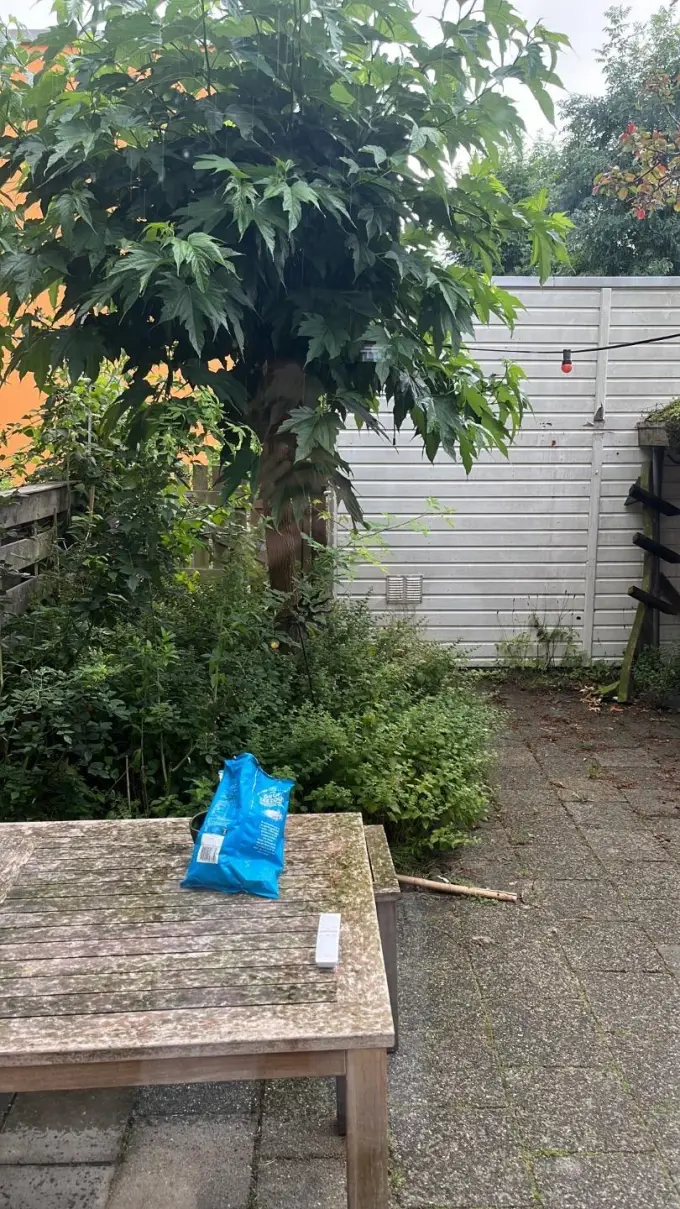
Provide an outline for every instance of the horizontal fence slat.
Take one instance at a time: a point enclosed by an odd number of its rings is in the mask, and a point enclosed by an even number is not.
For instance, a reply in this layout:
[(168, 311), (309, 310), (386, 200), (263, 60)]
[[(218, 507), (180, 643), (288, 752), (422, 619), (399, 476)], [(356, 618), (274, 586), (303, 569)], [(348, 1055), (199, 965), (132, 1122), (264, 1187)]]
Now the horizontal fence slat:
[(22, 570), (27, 567), (39, 562), (48, 555), (52, 547), (54, 539), (54, 532), (51, 528), (33, 537), (23, 538), (0, 546), (0, 562), (5, 564), (17, 570)]
[(66, 483), (57, 482), (28, 486), (0, 492), (0, 531), (15, 528), (19, 526), (52, 517), (67, 510), (69, 503), (69, 489)]

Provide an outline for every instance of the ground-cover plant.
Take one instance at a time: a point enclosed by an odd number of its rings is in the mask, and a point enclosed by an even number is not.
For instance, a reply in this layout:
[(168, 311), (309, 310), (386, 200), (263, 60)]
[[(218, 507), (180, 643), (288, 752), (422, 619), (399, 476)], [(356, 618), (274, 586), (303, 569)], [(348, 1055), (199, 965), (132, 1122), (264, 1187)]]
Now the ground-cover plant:
[[(432, 848), (451, 848), (484, 812), (492, 714), (455, 650), (429, 643), (413, 624), (402, 621), (380, 624), (365, 604), (332, 599), (328, 591), (336, 554), (316, 550), (311, 576), (297, 588), (292, 603), (271, 589), (261, 557), (263, 525), (252, 521), (245, 500), (211, 513), (191, 499), (185, 458), (196, 454), (211, 423), (211, 397), (174, 401), (154, 439), (133, 453), (116, 427), (108, 436), (100, 421), (110, 387), (101, 380), (93, 390), (56, 390), (27, 432), (20, 463), (35, 477), (70, 478), (75, 506), (47, 578), (45, 596), (20, 618), (3, 617), (0, 632), (0, 820), (186, 814), (208, 804), (223, 759), (250, 748), (270, 770), (295, 776), (294, 810), (357, 810), (387, 826), (391, 839), (417, 856)], [(192, 545), (205, 539), (217, 522), (227, 553), (221, 574), (202, 579), (188, 564)], [(193, 409), (193, 437), (187, 442), (186, 414), (175, 430), (171, 408)]]
[(661, 708), (680, 707), (680, 643), (674, 641), (659, 648), (647, 647), (640, 652), (634, 667), (634, 686), (636, 699), (646, 704)]

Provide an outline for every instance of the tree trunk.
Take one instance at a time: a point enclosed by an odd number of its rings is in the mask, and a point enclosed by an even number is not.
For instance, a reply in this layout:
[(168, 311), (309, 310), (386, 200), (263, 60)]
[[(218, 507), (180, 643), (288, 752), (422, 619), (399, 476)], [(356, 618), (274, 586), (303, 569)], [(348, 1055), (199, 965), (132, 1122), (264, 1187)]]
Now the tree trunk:
[(288, 506), (277, 528), (269, 522), (266, 529), (267, 562), (270, 585), (274, 590), (289, 594), (293, 593), (296, 580), (302, 567), (302, 551), (303, 543), (300, 528), (293, 516), (292, 508)]

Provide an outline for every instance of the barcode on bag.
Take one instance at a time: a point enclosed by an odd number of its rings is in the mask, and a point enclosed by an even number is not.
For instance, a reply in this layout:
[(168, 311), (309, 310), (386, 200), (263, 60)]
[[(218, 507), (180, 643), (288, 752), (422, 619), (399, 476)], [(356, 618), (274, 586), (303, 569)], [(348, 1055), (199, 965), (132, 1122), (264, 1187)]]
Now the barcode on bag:
[(219, 835), (209, 834), (202, 837), (197, 858), (197, 863), (206, 863), (217, 864), (224, 837)]

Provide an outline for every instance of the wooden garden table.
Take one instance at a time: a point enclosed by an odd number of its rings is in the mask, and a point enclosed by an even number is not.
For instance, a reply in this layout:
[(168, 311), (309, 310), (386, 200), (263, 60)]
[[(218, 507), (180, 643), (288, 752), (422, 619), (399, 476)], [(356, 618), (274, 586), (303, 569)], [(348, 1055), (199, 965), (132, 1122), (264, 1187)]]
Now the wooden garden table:
[[(285, 870), (278, 902), (178, 888), (192, 849), (187, 819), (4, 824), (0, 826), (0, 1091), (29, 1091), (302, 1076), (345, 1076), (347, 1092), (347, 1192), (349, 1209), (386, 1209), (388, 1199), (386, 1050), (393, 1044), (393, 1026), (362, 819), (359, 815), (292, 816), (287, 823)], [(324, 910), (342, 914), (340, 964), (335, 972), (318, 971), (313, 960), (318, 916)]]

